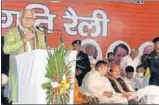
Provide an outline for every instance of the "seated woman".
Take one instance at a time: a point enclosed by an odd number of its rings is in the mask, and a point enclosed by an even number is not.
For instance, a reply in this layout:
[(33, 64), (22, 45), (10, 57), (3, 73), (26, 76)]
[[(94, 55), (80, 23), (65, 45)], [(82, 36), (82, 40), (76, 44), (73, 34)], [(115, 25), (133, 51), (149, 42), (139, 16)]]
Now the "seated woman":
[(128, 98), (129, 100), (132, 95), (132, 92), (130, 88), (129, 87), (129, 86), (125, 80), (121, 75), (121, 70), (119, 65), (112, 65), (110, 71), (110, 73), (108, 77), (114, 89), (117, 93), (122, 93), (122, 95)]

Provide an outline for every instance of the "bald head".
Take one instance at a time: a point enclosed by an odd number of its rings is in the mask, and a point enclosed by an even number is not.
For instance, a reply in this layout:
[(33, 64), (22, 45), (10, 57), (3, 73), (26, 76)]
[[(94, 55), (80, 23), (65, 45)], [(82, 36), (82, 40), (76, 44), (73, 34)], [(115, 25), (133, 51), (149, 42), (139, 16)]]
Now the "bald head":
[(111, 67), (110, 72), (111, 70), (111, 75), (115, 78), (117, 78), (121, 76), (121, 72), (120, 65), (113, 64)]
[(26, 9), (22, 11), (21, 14), (20, 19), (21, 25), (25, 28), (31, 28), (32, 27), (34, 23), (36, 18), (35, 13), (33, 9)]

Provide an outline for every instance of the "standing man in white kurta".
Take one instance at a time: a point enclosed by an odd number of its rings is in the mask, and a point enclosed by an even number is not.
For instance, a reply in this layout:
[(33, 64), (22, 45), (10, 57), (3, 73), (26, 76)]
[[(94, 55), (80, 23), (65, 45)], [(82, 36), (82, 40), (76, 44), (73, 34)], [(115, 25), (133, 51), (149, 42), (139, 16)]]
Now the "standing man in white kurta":
[(95, 66), (95, 70), (93, 70), (88, 73), (87, 74), (84, 78), (82, 84), (81, 89), (83, 93), (84, 94), (88, 96), (90, 96), (88, 95), (94, 96), (99, 98), (100, 103), (118, 103), (127, 104), (128, 102), (126, 98), (121, 95), (123, 94), (117, 93), (115, 92), (110, 82), (106, 76), (107, 75), (108, 67), (107, 63), (104, 61), (101, 60), (97, 62)]
[[(124, 70), (125, 73), (125, 69), (127, 66), (131, 66), (135, 69), (134, 70), (136, 70), (136, 67), (141, 64), (141, 61), (139, 55), (138, 57), (138, 52), (139, 52), (137, 48), (132, 48), (131, 51), (132, 52), (128, 55), (122, 58), (122, 59), (120, 63), (121, 69)], [(136, 73), (136, 72), (137, 71), (134, 71), (134, 77)]]

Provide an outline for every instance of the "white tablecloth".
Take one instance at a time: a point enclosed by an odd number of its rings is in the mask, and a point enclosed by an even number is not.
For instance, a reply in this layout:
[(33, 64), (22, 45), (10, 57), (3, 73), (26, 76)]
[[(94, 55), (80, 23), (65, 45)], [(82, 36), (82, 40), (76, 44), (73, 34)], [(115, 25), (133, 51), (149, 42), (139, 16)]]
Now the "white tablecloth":
[[(45, 78), (47, 62), (47, 51), (45, 50), (37, 50), (27, 53), (20, 54), (16, 56), (15, 57), (15, 61), (17, 65), (18, 81), (18, 103), (16, 104), (45, 104), (47, 103), (46, 100), (45, 90), (42, 89), (42, 84), (46, 82), (47, 80), (47, 78)], [(72, 61), (76, 59), (76, 56), (77, 52), (75, 51), (71, 51), (71, 52), (69, 55), (69, 61)], [(73, 90), (75, 89), (73, 89), (70, 94), (71, 98), (69, 104), (73, 104), (74, 91)], [(72, 65), (73, 65), (71, 69), (74, 75), (75, 73), (75, 62), (73, 62)], [(73, 81), (74, 83), (74, 80)]]

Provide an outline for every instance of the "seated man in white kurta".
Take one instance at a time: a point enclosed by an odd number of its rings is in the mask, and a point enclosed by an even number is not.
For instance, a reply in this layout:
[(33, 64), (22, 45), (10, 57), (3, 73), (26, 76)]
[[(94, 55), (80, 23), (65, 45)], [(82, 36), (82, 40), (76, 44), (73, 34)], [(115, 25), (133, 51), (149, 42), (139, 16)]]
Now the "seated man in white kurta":
[(102, 61), (98, 61), (95, 66), (95, 70), (93, 70), (88, 73), (87, 74), (84, 78), (82, 84), (81, 89), (83, 93), (84, 94), (88, 96), (90, 95), (96, 97), (98, 97), (101, 104), (102, 103), (120, 103), (127, 104), (127, 102), (128, 102), (126, 98), (121, 95), (123, 94), (117, 93), (116, 93), (111, 85), (111, 84), (107, 77), (104, 76), (107, 75), (108, 67), (107, 63), (106, 62), (101, 60)]

